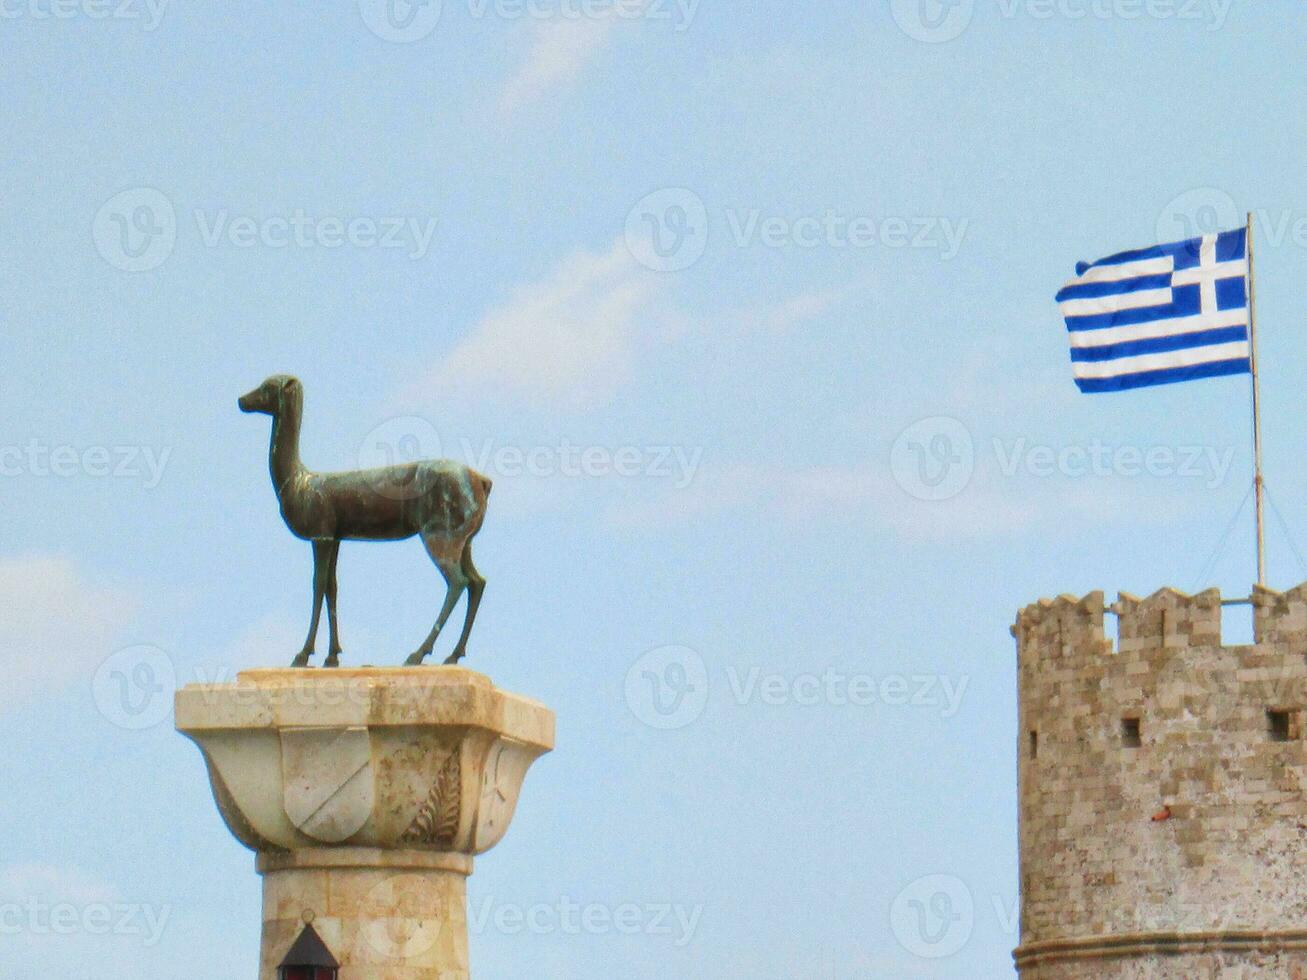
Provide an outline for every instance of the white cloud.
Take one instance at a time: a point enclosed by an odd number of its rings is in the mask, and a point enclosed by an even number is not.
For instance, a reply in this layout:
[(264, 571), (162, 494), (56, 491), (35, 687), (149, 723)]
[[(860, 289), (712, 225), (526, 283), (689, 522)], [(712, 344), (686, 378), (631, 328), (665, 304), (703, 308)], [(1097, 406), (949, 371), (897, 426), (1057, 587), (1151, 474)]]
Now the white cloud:
[(606, 402), (623, 386), (631, 372), (641, 318), (659, 284), (658, 276), (639, 265), (620, 240), (605, 253), (578, 252), (567, 258), (540, 281), (516, 289), (505, 305), (489, 313), (431, 375), (414, 397), (421, 400), (424, 392), (448, 393), (461, 390), (502, 394), (540, 405), (565, 405), (579, 409)]
[(605, 252), (574, 252), (539, 280), (514, 289), (505, 303), (479, 320), (467, 336), (417, 385), (410, 387), (398, 400), (395, 410), (429, 404), (435, 396), (467, 395), (497, 398), (541, 407), (580, 410), (607, 404), (634, 378), (641, 358), (655, 348), (678, 342), (691, 331), (719, 337), (781, 332), (820, 317), (870, 286), (864, 278), (844, 285), (795, 294), (768, 305), (730, 310), (703, 317), (691, 316), (664, 301), (675, 280), (649, 270), (634, 258), (621, 238)]
[(606, 16), (590, 16), (541, 20), (533, 25), (534, 37), (526, 60), (506, 83), (501, 93), (499, 104), (501, 114), (506, 117), (523, 107), (542, 101), (550, 94), (571, 84), (581, 72), (598, 54), (608, 41), (618, 19), (610, 14)]
[(770, 306), (746, 311), (738, 315), (742, 325), (751, 328), (779, 332), (784, 332), (799, 324), (819, 318), (849, 299), (870, 288), (870, 279), (863, 278), (838, 287), (810, 291), (794, 295)]
[(0, 711), (16, 705), (42, 689), (59, 690), (78, 678), (89, 684), (98, 665), (113, 651), (113, 643), (135, 612), (136, 601), (122, 592), (95, 583), (68, 557), (31, 555), (0, 560), (0, 596), (4, 597), (5, 611), (0, 617), (0, 663), (4, 663), (5, 683), (0, 686)]
[(663, 487), (653, 493), (616, 502), (605, 511), (606, 520), (619, 527), (656, 529), (685, 524), (730, 512), (753, 510), (797, 524), (872, 525), (911, 541), (982, 540), (1009, 534), (1102, 524), (1165, 525), (1193, 516), (1204, 504), (1200, 485), (1182, 491), (1168, 481), (1115, 478), (1008, 479), (986, 466), (979, 466), (967, 488), (950, 499), (935, 501), (919, 500), (897, 484), (887, 466), (865, 465), (790, 468), (737, 465), (717, 468), (703, 467), (691, 485), (682, 489)]
[(765, 505), (770, 499), (771, 487), (763, 470), (743, 464), (702, 468), (688, 487), (683, 488), (661, 487), (651, 493), (630, 495), (610, 505), (605, 512), (605, 519), (614, 526), (635, 529), (685, 525), (729, 511)]
[(92, 878), (77, 868), (32, 863), (11, 865), (0, 869), (0, 901), (19, 902), (33, 898), (48, 904), (59, 902), (79, 905), (113, 902), (117, 896), (115, 889), (100, 880)]

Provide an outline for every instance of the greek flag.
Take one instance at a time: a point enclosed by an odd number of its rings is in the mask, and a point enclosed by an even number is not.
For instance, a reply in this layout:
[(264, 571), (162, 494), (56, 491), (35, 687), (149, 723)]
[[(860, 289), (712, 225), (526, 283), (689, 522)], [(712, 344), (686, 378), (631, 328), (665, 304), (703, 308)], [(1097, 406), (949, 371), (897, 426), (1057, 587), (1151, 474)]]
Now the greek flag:
[(1090, 263), (1078, 263), (1076, 276), (1056, 295), (1069, 332), (1075, 381), (1082, 392), (1096, 393), (1250, 372), (1247, 230), (1242, 229), (1121, 253)]

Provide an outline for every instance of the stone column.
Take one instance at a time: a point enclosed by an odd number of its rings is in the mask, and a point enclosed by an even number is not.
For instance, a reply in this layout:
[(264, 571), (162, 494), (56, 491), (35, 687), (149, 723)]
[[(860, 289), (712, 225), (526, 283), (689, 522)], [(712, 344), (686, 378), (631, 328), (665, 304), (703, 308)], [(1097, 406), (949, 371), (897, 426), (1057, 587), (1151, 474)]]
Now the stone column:
[(308, 920), (340, 963), (340, 980), (464, 980), (469, 976), (465, 884), (475, 856), (492, 848), (508, 830), (527, 768), (554, 745), (554, 715), (542, 704), (496, 689), (487, 677), (458, 667), (315, 670), (254, 670), (239, 674), (236, 684), (187, 686), (176, 695), (176, 727), (199, 745), (206, 762), (216, 804), (232, 835), (258, 854), (256, 866), (264, 881), (260, 980), (276, 980), (278, 966)]

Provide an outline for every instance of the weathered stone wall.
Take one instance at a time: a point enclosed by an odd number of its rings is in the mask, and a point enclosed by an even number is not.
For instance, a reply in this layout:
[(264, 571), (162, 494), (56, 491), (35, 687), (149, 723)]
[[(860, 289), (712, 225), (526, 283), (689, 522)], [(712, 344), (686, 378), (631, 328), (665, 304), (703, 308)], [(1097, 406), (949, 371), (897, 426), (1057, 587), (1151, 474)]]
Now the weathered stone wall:
[(1166, 588), (1144, 599), (1122, 594), (1113, 608), (1119, 620), (1119, 643), (1105, 635), (1103, 593), (1041, 601), (1022, 610), (1012, 630), (1018, 645), (1020, 700), (1019, 787), (1022, 914), (1018, 964), (1026, 980), (1088, 978), (1296, 977), (1307, 970), (1307, 752), (1303, 738), (1303, 710), (1307, 705), (1307, 585), (1284, 594), (1259, 589), (1254, 598), (1254, 646), (1221, 646), (1221, 596), (1214, 590), (1190, 596)]
[(1223, 954), (1208, 953), (1173, 956), (1154, 955), (1142, 957), (1100, 959), (1053, 963), (1022, 969), (1021, 976), (1026, 980), (1175, 980), (1180, 977), (1186, 980), (1302, 980), (1307, 974), (1307, 960), (1302, 954), (1246, 953)]

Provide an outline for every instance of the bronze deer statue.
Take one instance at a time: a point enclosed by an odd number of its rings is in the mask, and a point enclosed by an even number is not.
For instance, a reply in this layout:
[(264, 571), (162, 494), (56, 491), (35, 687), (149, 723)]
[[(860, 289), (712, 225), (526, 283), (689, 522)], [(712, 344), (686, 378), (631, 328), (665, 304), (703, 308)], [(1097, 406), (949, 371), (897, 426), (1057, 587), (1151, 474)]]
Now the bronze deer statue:
[(492, 481), (466, 466), (447, 460), (417, 461), (370, 470), (318, 474), (303, 467), (299, 449), (304, 390), (298, 378), (276, 374), (237, 401), (243, 412), (269, 414), (272, 418), (269, 466), (282, 517), (293, 534), (312, 543), (314, 562), (314, 596), (311, 622), (305, 644), (291, 666), (307, 667), (314, 648), (324, 597), (327, 605), (330, 649), (323, 666), (336, 668), (342, 648), (338, 639), (336, 610), (338, 551), (342, 540), (393, 541), (420, 535), (429, 555), (446, 580), (447, 594), (434, 626), (419, 648), (405, 661), (408, 666), (420, 665), (429, 654), (464, 589), (469, 595), (461, 637), (445, 664), (454, 664), (466, 655), (466, 645), (486, 583), (472, 561), (471, 540), (482, 526)]

